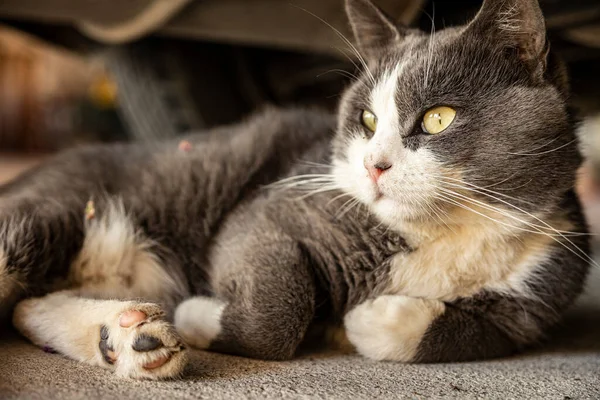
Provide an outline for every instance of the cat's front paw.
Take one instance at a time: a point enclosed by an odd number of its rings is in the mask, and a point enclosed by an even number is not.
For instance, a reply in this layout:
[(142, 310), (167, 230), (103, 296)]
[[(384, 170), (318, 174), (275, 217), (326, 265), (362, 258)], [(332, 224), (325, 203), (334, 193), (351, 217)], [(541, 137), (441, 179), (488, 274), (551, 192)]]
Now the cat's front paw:
[(359, 305), (346, 314), (344, 321), (347, 336), (349, 340), (356, 348), (359, 353), (369, 358), (380, 360), (391, 360), (405, 362), (409, 362), (413, 360), (417, 352), (419, 344), (428, 327), (444, 310), (444, 303), (437, 301), (412, 298), (404, 296), (380, 296), (373, 300), (369, 300)]
[(164, 320), (164, 314), (158, 305), (146, 303), (133, 303), (131, 307), (114, 317), (99, 328), (100, 338), (98, 345), (99, 352), (105, 365), (110, 368), (114, 368), (117, 374), (124, 377), (154, 379), (162, 379), (175, 377), (181, 375), (186, 363), (186, 356), (185, 347), (181, 342), (173, 326)]

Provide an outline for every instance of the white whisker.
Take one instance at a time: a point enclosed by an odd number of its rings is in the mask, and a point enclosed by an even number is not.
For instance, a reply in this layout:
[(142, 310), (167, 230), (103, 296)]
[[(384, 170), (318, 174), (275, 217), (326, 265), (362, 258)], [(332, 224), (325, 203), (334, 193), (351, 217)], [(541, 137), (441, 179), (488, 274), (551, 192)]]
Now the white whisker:
[(577, 139), (573, 139), (567, 143), (560, 146), (556, 148), (542, 152), (538, 153), (508, 153), (506, 154), (521, 156), (536, 156), (548, 154), (557, 151), (574, 143), (578, 140)]
[[(578, 258), (599, 268), (600, 266), (595, 260), (577, 246), (563, 236), (560, 236), (567, 241), (573, 248), (569, 247), (569, 246), (558, 239), (554, 236), (543, 232), (537, 231), (531, 231), (534, 233), (541, 234), (548, 237), (552, 240), (559, 244)], [(461, 208), (474, 213), (499, 224), (511, 227), (511, 225), (502, 222), (494, 219), (467, 206), (455, 200), (450, 199), (444, 196), (437, 196), (438, 199), (442, 200)], [(528, 230), (524, 228), (514, 227), (520, 230), (528, 232)]]
[(355, 54), (362, 65), (364, 69), (372, 84), (375, 85), (375, 79), (368, 66), (364, 58), (363, 57), (352, 43), (352, 42), (345, 37), (340, 31), (320, 17), (313, 13), (303, 8), (296, 5), (292, 5), (301, 10), (314, 17), (333, 30), (339, 38), (343, 40), (343, 41)]
[(336, 73), (347, 78), (358, 80), (359, 78), (355, 75), (354, 74), (344, 70), (340, 69), (332, 69), (325, 72), (319, 74), (315, 77), (319, 78), (327, 74), (332, 73)]
[(433, 15), (434, 16), (430, 17), (432, 23), (432, 27), (429, 39), (428, 50), (428, 59), (426, 67), (424, 83), (424, 87), (427, 88), (429, 83), (430, 70), (433, 59), (433, 52), (435, 33), (436, 33), (435, 28), (435, 4), (433, 4)]

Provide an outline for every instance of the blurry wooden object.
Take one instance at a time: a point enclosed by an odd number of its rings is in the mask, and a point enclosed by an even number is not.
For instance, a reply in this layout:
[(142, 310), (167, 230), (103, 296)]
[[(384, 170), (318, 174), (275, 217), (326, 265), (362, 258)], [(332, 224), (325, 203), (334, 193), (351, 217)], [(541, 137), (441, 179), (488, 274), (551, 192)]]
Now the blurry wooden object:
[[(585, 159), (585, 161), (580, 170), (576, 189), (584, 207), (590, 232), (596, 235), (600, 234), (600, 114), (594, 117), (588, 117), (579, 129), (579, 136), (581, 149)], [(597, 243), (600, 242), (600, 238), (594, 235), (593, 240)]]
[[(191, 1), (180, 12), (176, 11), (188, 1), (179, 0), (26, 0), (0, 0), (0, 15), (8, 16), (15, 19), (34, 20), (79, 27), (81, 32), (104, 43), (123, 43), (137, 38), (140, 33), (155, 33), (160, 35), (226, 43), (235, 43), (285, 49), (319, 52), (345, 58), (335, 47), (346, 47), (343, 42), (327, 24), (330, 24), (347, 37), (351, 37), (348, 24), (343, 10), (343, 0), (213, 0)], [(424, 6), (425, 0), (378, 0), (377, 4), (396, 20), (405, 23), (412, 22)], [(319, 17), (328, 23), (321, 22)]]
[(0, 154), (0, 185), (9, 181), (15, 177), (38, 164), (44, 157), (39, 156), (4, 154)]
[(74, 139), (75, 106), (78, 100), (86, 95), (96, 68), (83, 58), (44, 43), (40, 40), (4, 26), (0, 25), (0, 150), (15, 150), (42, 151), (58, 149)]

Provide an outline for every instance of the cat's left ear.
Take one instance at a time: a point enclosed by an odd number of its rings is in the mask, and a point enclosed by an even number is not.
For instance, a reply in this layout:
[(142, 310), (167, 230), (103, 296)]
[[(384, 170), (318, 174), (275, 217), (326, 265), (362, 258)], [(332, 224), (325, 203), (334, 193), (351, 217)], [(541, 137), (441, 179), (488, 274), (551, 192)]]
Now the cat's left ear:
[(549, 47), (546, 34), (545, 20), (537, 0), (485, 0), (479, 13), (467, 28), (467, 32), (472, 32), (478, 35), (483, 35), (503, 47), (515, 49), (520, 58), (531, 70), (535, 75), (542, 76), (546, 70)]
[(402, 27), (397, 24), (382, 10), (369, 0), (346, 0), (346, 12), (360, 51), (370, 62), (377, 60), (385, 51), (389, 47), (400, 43), (406, 34), (406, 28)]

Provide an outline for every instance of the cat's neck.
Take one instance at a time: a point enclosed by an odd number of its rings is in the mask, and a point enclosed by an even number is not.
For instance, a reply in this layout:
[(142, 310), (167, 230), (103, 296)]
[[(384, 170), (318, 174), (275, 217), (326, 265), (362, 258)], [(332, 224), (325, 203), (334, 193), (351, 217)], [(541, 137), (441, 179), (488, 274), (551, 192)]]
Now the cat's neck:
[(507, 211), (498, 212), (472, 207), (472, 210), (456, 209), (442, 218), (433, 216), (417, 220), (399, 221), (392, 224), (388, 224), (390, 228), (402, 235), (410, 247), (415, 248), (423, 247), (441, 240), (445, 241), (452, 240), (463, 242), (465, 237), (471, 241), (474, 247), (483, 244), (479, 242), (508, 242), (516, 239), (523, 240), (528, 237), (541, 235), (560, 236), (562, 232), (572, 230), (572, 225), (566, 217), (560, 213), (526, 214)]

